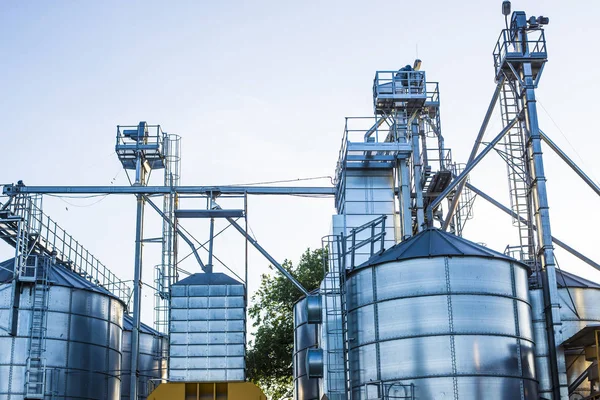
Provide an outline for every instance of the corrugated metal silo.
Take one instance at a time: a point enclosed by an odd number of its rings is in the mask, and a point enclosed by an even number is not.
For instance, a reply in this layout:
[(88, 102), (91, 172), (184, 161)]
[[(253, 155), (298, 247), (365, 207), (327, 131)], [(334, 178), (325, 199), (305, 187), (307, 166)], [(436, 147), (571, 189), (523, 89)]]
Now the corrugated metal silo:
[[(120, 393), (121, 344), (124, 304), (110, 293), (62, 266), (56, 265), (49, 267), (48, 278), (49, 282), (45, 337), (45, 351), (42, 355), (46, 361), (46, 372), (45, 399), (76, 399), (119, 400)], [(18, 305), (18, 323), (16, 336), (10, 336), (5, 329), (0, 329), (0, 400), (25, 398), (25, 384), (32, 318), (32, 283), (20, 283), (20, 297)], [(0, 321), (7, 322), (11, 304), (11, 284), (12, 274), (0, 267)], [(3, 266), (11, 270), (14, 262), (9, 259)]]
[(448, 399), (496, 399), (500, 400), (537, 399), (537, 385), (534, 368), (534, 348), (530, 306), (528, 298), (528, 268), (515, 260), (456, 236), (434, 229), (429, 229), (391, 248), (349, 272), (347, 280), (349, 367), (353, 399), (383, 398)]
[[(559, 288), (560, 306), (563, 339), (568, 339), (587, 326), (600, 324), (600, 285), (568, 272), (557, 270), (557, 281)], [(552, 398), (548, 354), (548, 346), (545, 323), (543, 294), (541, 289), (530, 289), (530, 295), (533, 312), (533, 324), (536, 347), (535, 351), (536, 371), (539, 382), (540, 397)], [(567, 370), (567, 380), (570, 384), (585, 371), (593, 362), (587, 361), (582, 349), (565, 350), (565, 355)], [(582, 383), (577, 387), (571, 397), (573, 399), (579, 399), (590, 395), (591, 389), (591, 382), (585, 378)]]
[[(166, 356), (168, 353), (168, 337), (164, 335), (144, 324), (141, 324), (139, 339), (139, 352), (138, 365), (140, 373), (139, 377), (138, 394), (139, 399), (145, 399), (149, 393), (149, 385), (158, 384), (159, 380), (167, 378), (167, 369)], [(123, 330), (122, 351), (121, 400), (130, 399), (130, 394), (131, 337), (133, 326), (133, 321), (132, 317), (126, 314), (124, 318)]]

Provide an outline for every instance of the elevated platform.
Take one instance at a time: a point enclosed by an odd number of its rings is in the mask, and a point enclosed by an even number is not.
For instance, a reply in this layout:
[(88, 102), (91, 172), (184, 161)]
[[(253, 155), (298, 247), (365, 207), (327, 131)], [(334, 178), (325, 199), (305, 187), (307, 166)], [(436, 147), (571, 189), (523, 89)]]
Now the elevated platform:
[(136, 126), (117, 126), (117, 134), (115, 151), (122, 164), (124, 169), (136, 169), (136, 162), (138, 153), (142, 154), (145, 164), (152, 169), (160, 169), (165, 168), (166, 162), (166, 158), (164, 149), (167, 138), (166, 133), (162, 132), (160, 125), (148, 125), (142, 121)]
[(546, 41), (543, 29), (529, 31), (527, 35), (527, 39), (519, 41), (515, 40), (511, 30), (504, 29), (501, 33), (493, 52), (497, 82), (504, 74), (513, 75), (514, 73), (513, 68), (518, 71), (522, 63), (531, 63), (533, 78), (535, 81), (541, 73), (547, 60)]

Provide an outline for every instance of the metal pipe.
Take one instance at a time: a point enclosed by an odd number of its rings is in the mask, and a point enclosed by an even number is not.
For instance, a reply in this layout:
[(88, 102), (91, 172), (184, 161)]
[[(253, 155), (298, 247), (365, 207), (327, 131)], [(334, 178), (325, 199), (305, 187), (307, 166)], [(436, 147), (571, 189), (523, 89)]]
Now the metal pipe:
[(207, 271), (205, 272), (209, 273), (212, 273), (213, 269), (213, 265), (212, 261), (213, 257), (214, 232), (214, 218), (210, 218), (210, 227), (209, 234), (210, 236), (208, 254), (208, 264), (206, 265)]
[(411, 128), (412, 132), (412, 141), (413, 163), (413, 180), (415, 191), (416, 212), (417, 232), (421, 232), (424, 228), (425, 218), (423, 207), (424, 206), (423, 199), (422, 174), (422, 163), (421, 159), (419, 137), (420, 133), (419, 128), (419, 123), (416, 119), (413, 120)]
[(532, 196), (534, 208), (542, 267), (541, 272), (543, 285), (550, 365), (554, 399), (559, 399), (568, 396), (568, 388), (566, 382), (566, 365), (564, 351), (560, 346), (562, 327), (560, 311), (560, 301), (556, 276), (554, 253), (552, 242), (549, 208), (539, 126), (538, 121), (532, 65), (529, 61), (522, 65), (525, 112), (527, 153), (529, 157), (530, 169), (533, 175), (532, 190)]
[(304, 195), (335, 196), (335, 187), (296, 187), (274, 186), (233, 186), (229, 185), (219, 186), (176, 186), (172, 187), (164, 186), (31, 186), (3, 185), (3, 194), (10, 195), (19, 193), (44, 194), (146, 194), (144, 195), (173, 193), (182, 194), (207, 194), (211, 192), (223, 194), (252, 195)]
[(574, 380), (569, 384), (568, 389), (569, 397), (588, 377), (588, 373), (591, 369), (592, 368), (597, 366), (593, 363), (592, 363)]
[[(524, 224), (529, 224), (529, 221), (519, 215), (490, 196), (476, 187), (469, 183), (466, 183), (466, 187), (472, 191), (512, 217), (520, 219)], [(600, 271), (600, 265), (573, 248), (568, 245), (564, 242), (557, 238), (552, 235), (552, 241), (560, 247), (589, 265), (596, 269)], [(537, 229), (534, 225), (533, 229), (536, 230)]]
[(575, 162), (570, 159), (544, 132), (540, 128), (539, 132), (541, 137), (548, 146), (569, 166), (570, 166), (577, 175), (594, 190), (596, 194), (600, 195), (600, 187), (586, 174), (577, 166)]
[(134, 272), (133, 295), (133, 317), (134, 321), (132, 331), (130, 378), (130, 399), (138, 399), (138, 366), (139, 344), (139, 337), (141, 321), (141, 294), (142, 286), (141, 282), (142, 276), (142, 262), (143, 240), (143, 225), (144, 195), (137, 195), (136, 233), (135, 260)]
[(189, 245), (198, 263), (203, 271), (207, 273), (207, 268), (201, 259), (198, 253), (196, 248), (193, 243), (181, 230), (177, 229), (175, 225), (162, 211), (162, 210), (146, 196), (142, 195), (148, 204), (166, 221), (172, 226), (176, 233), (178, 235)]
[(235, 220), (231, 218), (227, 218), (230, 224), (237, 230), (266, 258), (289, 280), (305, 295), (308, 296), (309, 292), (304, 288), (300, 282), (299, 282), (280, 264), (264, 249), (259, 245), (257, 241), (252, 238)]
[[(506, 77), (502, 77), (501, 81), (497, 85), (489, 105), (485, 116), (470, 154), (467, 164), (472, 162), (475, 158), (480, 145), (482, 141), (493, 112), (494, 107), (497, 102)], [(460, 195), (463, 189), (465, 180), (458, 185), (455, 194), (449, 207), (449, 209), (443, 222), (442, 230), (446, 230), (448, 227), (453, 216), (456, 211), (460, 199)]]
[(428, 220), (430, 224), (433, 222), (433, 211), (449, 193), (457, 187), (461, 182), (465, 180), (470, 172), (494, 147), (512, 128), (518, 121), (518, 117), (512, 120), (479, 154), (479, 155), (468, 164), (466, 166), (462, 173), (457, 177), (452, 182), (433, 202), (431, 202), (427, 210)]
[(400, 205), (402, 216), (402, 241), (412, 236), (412, 223), (410, 190), (410, 173), (407, 159), (399, 159), (400, 169), (399, 173), (401, 194)]

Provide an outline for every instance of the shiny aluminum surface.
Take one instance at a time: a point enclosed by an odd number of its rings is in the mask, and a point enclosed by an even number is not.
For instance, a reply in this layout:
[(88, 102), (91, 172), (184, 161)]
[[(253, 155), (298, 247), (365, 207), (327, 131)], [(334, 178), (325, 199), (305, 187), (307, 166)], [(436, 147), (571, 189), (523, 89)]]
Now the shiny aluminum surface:
[(182, 280), (172, 286), (171, 291), (169, 380), (191, 382), (245, 381), (245, 289), (242, 283), (222, 273), (198, 273)]
[(494, 400), (537, 399), (537, 384), (535, 380), (531, 310), (528, 300), (527, 271), (523, 265), (502, 259), (465, 256), (440, 257), (396, 261), (363, 268), (350, 272), (347, 280), (350, 375), (353, 399), (360, 400), (373, 397), (376, 386), (373, 382), (394, 383), (397, 390), (414, 385), (415, 399), (479, 399)]
[[(89, 283), (81, 282), (82, 278), (61, 267), (55, 267), (61, 269), (61, 274), (66, 274), (63, 279), (50, 287), (47, 313), (46, 350), (43, 354), (46, 359), (47, 368), (46, 387), (46, 399), (76, 399), (119, 400), (120, 394), (121, 342), (124, 306), (121, 301), (99, 289), (90, 289)], [(23, 399), (26, 367), (28, 355), (32, 300), (32, 284), (23, 284), (19, 303), (17, 336), (11, 338), (4, 329), (0, 329), (0, 400)], [(10, 284), (0, 283), (0, 324), (8, 320), (8, 314), (10, 306)]]
[[(600, 323), (600, 289), (596, 287), (572, 287), (565, 288), (562, 284), (560, 271), (558, 277), (559, 285), (560, 309), (562, 325), (562, 336), (565, 340), (571, 337), (581, 329), (590, 324)], [(548, 355), (548, 346), (544, 316), (544, 308), (543, 295), (541, 289), (535, 289), (530, 291), (531, 302), (533, 310), (533, 324), (536, 346), (535, 355), (536, 371), (539, 382), (540, 396), (551, 399), (550, 375)], [(591, 363), (585, 360), (580, 352), (575, 351), (566, 354), (567, 374), (567, 381), (570, 383), (578, 377)], [(590, 394), (590, 382), (586, 379), (578, 388), (575, 394), (570, 397), (573, 399), (579, 399)]]
[[(140, 373), (139, 377), (138, 394), (138, 399), (144, 399), (148, 396), (150, 380), (167, 379), (167, 364), (165, 356), (168, 354), (168, 338), (160, 333), (144, 324), (142, 324), (140, 331), (139, 359), (138, 364)], [(121, 384), (121, 400), (130, 399), (130, 381), (129, 377), (131, 354), (131, 347), (132, 319), (127, 314), (124, 318), (124, 323), (122, 345), (122, 369)]]
[(295, 400), (314, 400), (319, 399), (319, 379), (309, 379), (307, 374), (306, 365), (306, 357), (308, 349), (317, 347), (318, 339), (318, 324), (308, 324), (307, 305), (306, 297), (303, 298), (296, 302), (293, 309), (294, 313), (294, 340), (293, 363), (294, 396)]

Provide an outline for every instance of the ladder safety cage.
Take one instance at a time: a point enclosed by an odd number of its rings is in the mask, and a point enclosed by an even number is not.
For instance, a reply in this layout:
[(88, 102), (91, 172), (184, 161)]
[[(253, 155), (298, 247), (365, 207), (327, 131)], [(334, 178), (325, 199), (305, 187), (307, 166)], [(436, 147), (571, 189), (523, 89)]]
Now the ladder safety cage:
[(31, 319), (29, 347), (25, 384), (25, 399), (44, 399), (46, 392), (46, 379), (47, 375), (46, 366), (46, 359), (44, 355), (46, 348), (47, 319), (48, 315), (47, 311), (49, 298), (49, 286), (48, 279), (49, 271), (52, 266), (53, 258), (46, 256), (29, 256), (37, 260), (33, 263), (37, 269), (33, 283), (33, 299), (31, 313)]

